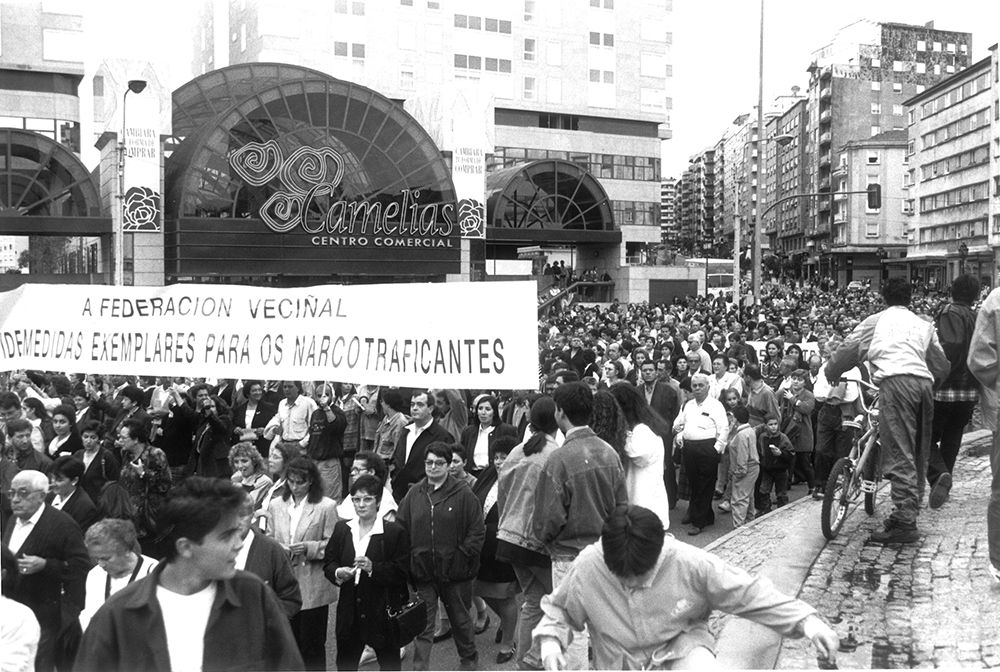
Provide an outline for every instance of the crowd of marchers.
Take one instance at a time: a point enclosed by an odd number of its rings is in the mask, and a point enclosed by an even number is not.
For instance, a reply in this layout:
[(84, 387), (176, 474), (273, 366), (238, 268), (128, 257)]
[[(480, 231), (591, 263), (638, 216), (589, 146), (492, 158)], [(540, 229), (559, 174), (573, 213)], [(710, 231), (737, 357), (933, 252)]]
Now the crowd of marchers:
[[(828, 360), (865, 316), (885, 309), (882, 297), (867, 291), (824, 292), (810, 287), (773, 286), (756, 308), (738, 310), (720, 300), (692, 298), (669, 305), (613, 304), (606, 308), (569, 305), (539, 319), (539, 387), (535, 390), (421, 390), (311, 381), (200, 380), (26, 372), (8, 373), (0, 398), (0, 487), (6, 596), (30, 609), (38, 629), (34, 650), (36, 669), (151, 669), (166, 656), (173, 667), (267, 661), (267, 669), (354, 669), (369, 657), (383, 669), (430, 669), (433, 643), (452, 638), (464, 670), (479, 665), (475, 636), (490, 629), (500, 646), (495, 663), (522, 667), (636, 667), (698, 662), (713, 649), (706, 618), (712, 608), (748, 614), (788, 635), (805, 635), (832, 656), (832, 633), (811, 608), (669, 536), (669, 511), (686, 499), (686, 534), (700, 534), (721, 510), (738, 526), (787, 502), (790, 486), (820, 492), (834, 461), (849, 447), (861, 393), (856, 383), (823, 374)], [(973, 307), (979, 296), (959, 283), (957, 296), (913, 296), (908, 306), (940, 330), (953, 306)], [(410, 645), (398, 639), (393, 613), (419, 597), (427, 608), (424, 628)], [(950, 425), (939, 428), (935, 415), (932, 484), (954, 468)], [(651, 590), (647, 607), (660, 625), (642, 633), (629, 626), (627, 601), (641, 588)], [(252, 647), (226, 606), (252, 603), (259, 632)], [(570, 586), (612, 577), (595, 613)], [(336, 661), (326, 661), (328, 618), (335, 618)], [(820, 353), (804, 359), (802, 344), (813, 342)], [(694, 605), (684, 619), (669, 605)], [(868, 379), (869, 368), (858, 362), (857, 376)], [(748, 342), (767, 341), (761, 356)], [(656, 589), (670, 585), (670, 602)]]

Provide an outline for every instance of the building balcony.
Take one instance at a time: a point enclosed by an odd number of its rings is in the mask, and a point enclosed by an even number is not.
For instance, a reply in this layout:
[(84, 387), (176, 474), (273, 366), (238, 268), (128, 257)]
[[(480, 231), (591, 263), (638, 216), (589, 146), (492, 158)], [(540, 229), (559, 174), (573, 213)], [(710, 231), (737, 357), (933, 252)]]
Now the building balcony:
[(831, 87), (828, 86), (823, 88), (820, 92), (820, 100), (827, 100), (831, 98), (832, 92)]
[(829, 123), (832, 119), (832, 110), (827, 109), (822, 111), (819, 116), (819, 120), (820, 124), (825, 124)]
[(832, 69), (829, 65), (820, 72), (820, 80), (830, 79), (832, 76)]
[(831, 160), (831, 154), (828, 152), (821, 155), (819, 161), (819, 167), (826, 167), (830, 166)]
[(820, 197), (817, 206), (818, 211), (823, 212), (827, 212), (831, 209), (830, 200), (825, 197)]
[(830, 132), (826, 132), (821, 134), (819, 139), (819, 143), (821, 147), (830, 145), (832, 140), (832, 135)]
[(819, 181), (818, 186), (818, 191), (829, 191), (831, 182), (829, 178), (824, 178)]
[(847, 213), (843, 210), (838, 210), (833, 212), (832, 217), (832, 223), (835, 225), (847, 225)]

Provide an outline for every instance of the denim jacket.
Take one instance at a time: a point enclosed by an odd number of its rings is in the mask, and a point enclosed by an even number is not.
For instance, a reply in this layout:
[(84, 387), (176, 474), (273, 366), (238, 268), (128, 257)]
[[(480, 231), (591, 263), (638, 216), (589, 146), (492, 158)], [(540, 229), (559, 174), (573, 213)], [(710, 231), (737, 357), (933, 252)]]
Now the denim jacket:
[(536, 537), (533, 528), (533, 521), (539, 486), (545, 464), (554, 451), (558, 450), (558, 445), (554, 438), (546, 436), (546, 442), (541, 451), (529, 456), (524, 456), (524, 443), (515, 447), (505, 460), (499, 475), (498, 502), (500, 511), (500, 518), (497, 539), (539, 553), (545, 553), (545, 547)]

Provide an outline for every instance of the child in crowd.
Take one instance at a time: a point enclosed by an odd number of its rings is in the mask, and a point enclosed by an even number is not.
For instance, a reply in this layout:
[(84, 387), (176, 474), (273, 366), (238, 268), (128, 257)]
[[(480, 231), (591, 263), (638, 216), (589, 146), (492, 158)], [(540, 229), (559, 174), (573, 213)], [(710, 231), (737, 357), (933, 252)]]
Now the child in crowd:
[(788, 504), (788, 471), (794, 456), (792, 444), (786, 435), (779, 431), (779, 417), (773, 414), (767, 414), (765, 425), (757, 440), (757, 445), (760, 464), (760, 481), (757, 493), (758, 497), (756, 504), (758, 511), (763, 514), (771, 510), (770, 493), (774, 490), (778, 507)]
[(756, 430), (749, 425), (749, 412), (746, 407), (739, 405), (731, 410), (737, 424), (727, 449), (729, 457), (729, 478), (731, 493), (729, 500), (734, 529), (755, 519), (754, 492), (760, 468), (760, 460), (758, 455)]

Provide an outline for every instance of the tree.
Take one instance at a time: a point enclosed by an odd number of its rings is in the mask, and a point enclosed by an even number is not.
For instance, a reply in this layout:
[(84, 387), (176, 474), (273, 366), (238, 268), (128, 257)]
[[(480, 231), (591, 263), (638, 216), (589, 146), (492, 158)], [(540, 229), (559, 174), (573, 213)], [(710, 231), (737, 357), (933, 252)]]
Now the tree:
[(60, 272), (59, 261), (65, 254), (65, 246), (69, 241), (69, 237), (59, 236), (30, 236), (28, 249), (22, 251), (18, 259), (19, 268), (28, 269), (30, 273), (41, 274), (54, 274)]

